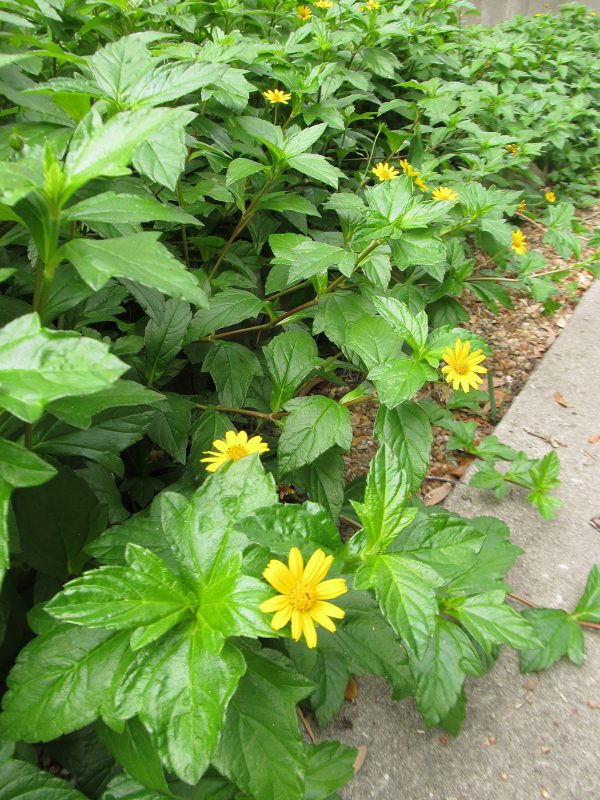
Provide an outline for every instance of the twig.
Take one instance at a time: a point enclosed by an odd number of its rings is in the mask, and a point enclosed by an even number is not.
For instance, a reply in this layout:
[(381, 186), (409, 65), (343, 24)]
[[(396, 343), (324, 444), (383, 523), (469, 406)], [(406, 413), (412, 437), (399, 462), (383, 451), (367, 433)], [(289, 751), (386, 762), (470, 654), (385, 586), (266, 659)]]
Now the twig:
[(451, 478), (430, 474), (425, 477), (425, 480), (432, 481), (438, 481), (453, 484), (457, 482), (457, 479)]
[(205, 410), (212, 410), (223, 413), (236, 414), (270, 421), (274, 421), (287, 415), (287, 412), (270, 413), (260, 412), (249, 409), (245, 409), (233, 407), (226, 407), (215, 405), (207, 405), (197, 403), (195, 407)]
[(308, 736), (314, 745), (317, 741), (313, 731), (306, 717), (303, 713), (299, 706), (296, 706), (297, 714), (303, 725), (305, 729)]
[(362, 527), (362, 526), (359, 522), (348, 516), (341, 514), (340, 513), (339, 518), (340, 520), (352, 526), (357, 529), (363, 528)]
[[(522, 604), (534, 609), (536, 608), (540, 608), (540, 606), (514, 593), (507, 593), (507, 597), (508, 597)], [(583, 627), (595, 630), (600, 630), (600, 624), (576, 619), (572, 621), (574, 621), (582, 627)]]

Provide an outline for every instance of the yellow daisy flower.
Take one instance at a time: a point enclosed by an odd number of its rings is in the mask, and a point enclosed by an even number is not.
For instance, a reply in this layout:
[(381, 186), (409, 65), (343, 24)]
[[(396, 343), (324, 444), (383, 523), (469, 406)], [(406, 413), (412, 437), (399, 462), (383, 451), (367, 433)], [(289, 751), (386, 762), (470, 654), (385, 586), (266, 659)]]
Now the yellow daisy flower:
[(201, 463), (207, 463), (206, 470), (211, 473), (217, 470), (229, 461), (235, 461), (255, 453), (263, 454), (269, 451), (268, 445), (262, 441), (262, 436), (255, 436), (249, 439), (247, 434), (244, 430), (237, 433), (234, 431), (227, 431), (225, 435), (225, 441), (218, 439), (212, 443), (213, 451), (204, 451), (204, 454), (210, 457), (201, 459)]
[(463, 343), (461, 339), (457, 339), (454, 348), (447, 347), (442, 357), (446, 364), (442, 369), (448, 383), (452, 383), (454, 391), (461, 387), (463, 392), (468, 393), (471, 387), (477, 389), (479, 384), (483, 383), (483, 379), (477, 373), (486, 374), (488, 370), (480, 364), (486, 359), (481, 349), (470, 354), (470, 340)]
[(545, 198), (548, 203), (555, 203), (556, 201), (556, 196), (554, 192), (552, 191), (548, 191), (546, 192), (545, 193)]
[(432, 199), (439, 201), (454, 201), (459, 199), (458, 195), (455, 191), (448, 187), (441, 186), (433, 190), (432, 195)]
[(265, 98), (272, 104), (282, 103), (283, 104), (287, 104), (291, 97), (291, 93), (287, 93), (283, 90), (278, 88), (271, 90), (267, 90), (262, 93)]
[(308, 648), (315, 648), (317, 643), (316, 623), (331, 632), (335, 632), (336, 627), (331, 618), (341, 619), (346, 615), (342, 609), (326, 601), (337, 597), (347, 592), (346, 580), (340, 578), (324, 580), (334, 560), (332, 555), (326, 556), (320, 548), (312, 554), (305, 567), (301, 551), (294, 546), (289, 553), (287, 566), (279, 560), (271, 560), (262, 574), (265, 579), (279, 594), (262, 603), (259, 609), (265, 613), (275, 612), (270, 625), (275, 631), (285, 627), (291, 619), (291, 636), (296, 642), (304, 635)]
[(526, 202), (523, 200), (521, 200), (516, 210), (517, 213), (521, 213), (522, 214), (526, 210), (527, 206)]
[(296, 10), (298, 15), (303, 23), (307, 21), (312, 17), (312, 12), (308, 6), (298, 6)]
[(520, 229), (518, 229), (512, 232), (512, 248), (517, 255), (524, 255), (527, 251), (526, 242), (526, 238)]
[(398, 177), (400, 173), (395, 167), (389, 165), (388, 162), (380, 162), (372, 169), (372, 173), (381, 181), (392, 180)]
[(362, 10), (375, 11), (379, 10), (381, 6), (381, 2), (378, 1), (380, 0), (369, 0), (369, 1), (365, 6), (360, 9)]
[(419, 175), (419, 171), (414, 169), (407, 159), (401, 159), (400, 164), (402, 171), (409, 177), (416, 177)]
[(505, 149), (512, 155), (517, 155), (519, 151), (519, 149), (517, 145), (513, 144), (508, 144)]
[(321, 9), (328, 9), (332, 7), (334, 3), (329, 0), (315, 0), (317, 1), (312, 4)]
[(541, 12), (537, 12), (536, 14), (535, 12), (533, 16), (537, 18), (543, 16), (543, 13)]
[(415, 179), (414, 177), (414, 183), (422, 192), (426, 192), (429, 191), (428, 187), (420, 177), (416, 177)]

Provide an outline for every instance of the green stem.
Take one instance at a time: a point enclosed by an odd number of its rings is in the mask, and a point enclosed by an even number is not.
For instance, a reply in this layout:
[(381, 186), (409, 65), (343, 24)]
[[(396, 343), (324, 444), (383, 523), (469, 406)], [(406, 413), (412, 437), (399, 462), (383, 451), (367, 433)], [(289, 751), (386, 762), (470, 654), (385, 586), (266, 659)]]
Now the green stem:
[(212, 410), (223, 413), (242, 415), (268, 421), (273, 421), (285, 416), (287, 416), (287, 412), (271, 413), (260, 412), (248, 409), (232, 407), (226, 407), (215, 405), (196, 404), (196, 407), (202, 410)]
[(40, 303), (44, 274), (44, 265), (40, 257), (38, 257), (35, 267), (35, 279), (32, 309), (34, 312), (38, 312), (40, 307)]
[(25, 423), (24, 430), (24, 442), (26, 449), (31, 450), (33, 445), (32, 442), (32, 423)]
[(490, 418), (493, 424), (496, 425), (498, 421), (498, 416), (495, 398), (492, 373), (491, 369), (488, 369), (487, 375), (488, 391), (488, 396), (490, 407)]
[[(182, 224), (181, 229), (181, 233), (182, 247), (184, 256), (184, 260), (187, 268), (190, 269), (190, 262), (188, 245), (187, 234), (187, 230), (185, 224)], [(177, 185), (177, 195), (179, 208), (184, 209), (183, 193), (182, 191), (181, 180), (178, 180)]]

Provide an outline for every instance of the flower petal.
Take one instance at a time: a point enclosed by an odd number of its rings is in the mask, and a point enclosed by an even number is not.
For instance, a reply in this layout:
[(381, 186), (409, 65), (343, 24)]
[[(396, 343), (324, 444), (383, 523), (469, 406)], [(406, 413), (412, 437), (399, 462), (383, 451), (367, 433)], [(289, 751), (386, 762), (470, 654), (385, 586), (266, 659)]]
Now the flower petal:
[(291, 615), (291, 635), (294, 640), (297, 641), (301, 638), (303, 627), (303, 613), (293, 608)]
[(213, 441), (212, 446), (214, 448), (222, 453), (226, 452), (227, 448), (227, 446), (226, 442), (220, 439)]
[(263, 576), (267, 582), (277, 590), (280, 594), (289, 594), (293, 589), (296, 582), (293, 575), (285, 564), (278, 560), (272, 559), (263, 572)]
[(237, 444), (242, 446), (246, 444), (248, 440), (247, 432), (243, 430), (238, 433), (237, 438)]
[(301, 552), (297, 547), (292, 547), (289, 553), (288, 560), (289, 569), (295, 580), (297, 582), (301, 581), (302, 579), (304, 568), (304, 561)]
[(315, 589), (315, 596), (318, 601), (326, 600), (335, 598), (347, 592), (348, 590), (345, 580), (340, 578), (335, 578), (319, 583)]
[(308, 648), (312, 649), (317, 646), (317, 635), (314, 623), (311, 617), (308, 613), (302, 614), (302, 629)]
[(259, 608), (262, 613), (272, 613), (280, 610), (290, 605), (289, 598), (285, 595), (276, 595), (260, 604)]
[(273, 617), (271, 621), (271, 626), (274, 630), (278, 630), (282, 628), (287, 625), (292, 615), (292, 606), (288, 604), (286, 607), (276, 612)]
[(329, 570), (334, 559), (332, 555), (326, 557), (322, 550), (318, 549), (311, 557), (308, 562), (304, 571), (303, 578), (303, 582), (315, 584), (323, 580)]

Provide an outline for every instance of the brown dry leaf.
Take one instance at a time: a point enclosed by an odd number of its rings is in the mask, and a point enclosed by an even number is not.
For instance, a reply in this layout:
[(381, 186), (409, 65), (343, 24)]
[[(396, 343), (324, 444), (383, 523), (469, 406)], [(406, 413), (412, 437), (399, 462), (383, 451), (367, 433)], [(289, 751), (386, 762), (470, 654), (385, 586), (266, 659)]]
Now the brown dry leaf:
[(600, 710), (600, 702), (598, 702), (594, 700), (588, 700), (587, 703), (588, 707), (589, 707), (594, 710)]
[(486, 742), (486, 746), (490, 746), (495, 745), (497, 740), (495, 736), (493, 736), (493, 735), (489, 737)]
[(538, 679), (533, 677), (529, 678), (523, 682), (523, 688), (529, 691), (534, 692), (537, 687), (538, 683)]
[(424, 503), (427, 506), (435, 505), (441, 503), (449, 494), (452, 488), (451, 484), (444, 484), (432, 490), (425, 496)]
[(443, 746), (447, 746), (449, 741), (449, 739), (448, 735), (444, 734), (443, 734), (439, 736), (439, 743)]
[(355, 701), (358, 695), (359, 690), (357, 682), (353, 676), (351, 676), (348, 681), (345, 691), (344, 696), (345, 701)]
[(554, 397), (555, 401), (560, 405), (566, 408), (569, 408), (569, 403), (567, 402), (559, 391), (556, 391)]
[(472, 462), (475, 458), (472, 456), (465, 456), (461, 457), (458, 465), (450, 467), (449, 471), (453, 476), (457, 477), (461, 477)]
[(595, 444), (600, 442), (600, 434), (599, 434), (589, 437), (588, 442), (592, 444)]
[(356, 748), (358, 752), (353, 765), (355, 775), (359, 772), (366, 758), (368, 751), (367, 745), (360, 745)]
[(598, 517), (590, 518), (589, 522), (592, 526), (598, 530), (600, 530), (600, 516), (596, 516)]

